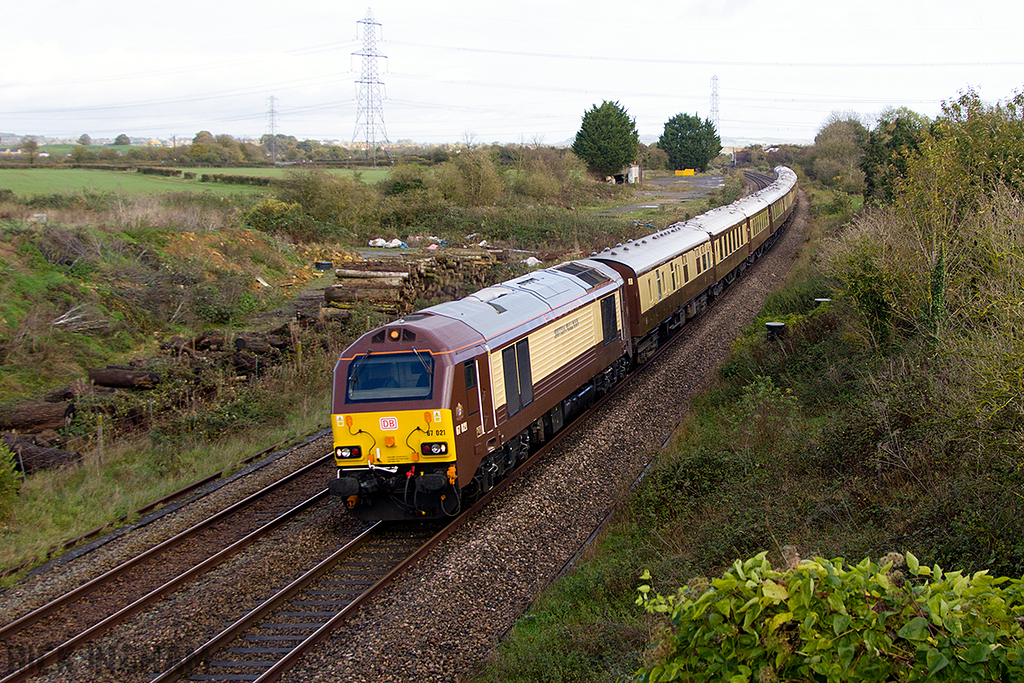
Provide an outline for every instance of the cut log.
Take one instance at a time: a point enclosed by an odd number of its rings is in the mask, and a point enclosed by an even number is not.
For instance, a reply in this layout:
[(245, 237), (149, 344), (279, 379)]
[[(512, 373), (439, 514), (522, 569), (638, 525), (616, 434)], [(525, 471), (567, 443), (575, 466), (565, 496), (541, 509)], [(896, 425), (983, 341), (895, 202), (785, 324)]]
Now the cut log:
[(171, 338), (171, 339), (161, 343), (160, 347), (162, 350), (173, 351), (179, 354), (191, 354), (194, 350), (192, 345), (192, 341), (179, 336), (176, 336)]
[(241, 333), (234, 339), (233, 346), (238, 351), (244, 350), (257, 355), (268, 355), (276, 350), (268, 341), (264, 336), (252, 333)]
[(89, 381), (97, 385), (106, 387), (123, 388), (150, 388), (159, 382), (159, 376), (155, 373), (136, 370), (129, 370), (110, 368), (88, 370)]
[(399, 280), (409, 277), (409, 272), (367, 271), (348, 269), (339, 269), (334, 270), (336, 277), (343, 279), (347, 278), (360, 279), (366, 278), (381, 279)]
[(67, 401), (73, 401), (76, 396), (74, 391), (70, 385), (50, 392), (44, 395), (43, 400), (48, 403), (61, 403)]
[(0, 429), (15, 430), (22, 432), (35, 432), (50, 429), (58, 430), (67, 427), (71, 420), (75, 411), (74, 405), (70, 403), (25, 403), (5, 408), (0, 408)]
[(225, 345), (225, 336), (219, 332), (206, 332), (196, 337), (192, 343), (195, 349), (199, 351), (218, 351), (224, 349)]
[(15, 466), (26, 475), (43, 470), (53, 469), (70, 465), (76, 465), (82, 463), (82, 456), (80, 452), (38, 446), (22, 436), (13, 434), (3, 434), (2, 439), (15, 454)]
[(233, 354), (232, 359), (234, 365), (237, 371), (242, 374), (250, 374), (256, 372), (259, 366), (259, 361), (257, 357), (240, 349)]
[(393, 303), (400, 301), (400, 291), (396, 289), (374, 288), (350, 288), (342, 286), (336, 286), (325, 289), (325, 301), (353, 302), (366, 301), (379, 301)]
[(291, 334), (285, 335), (275, 334), (271, 333), (266, 336), (266, 341), (271, 346), (279, 350), (288, 349), (291, 345)]

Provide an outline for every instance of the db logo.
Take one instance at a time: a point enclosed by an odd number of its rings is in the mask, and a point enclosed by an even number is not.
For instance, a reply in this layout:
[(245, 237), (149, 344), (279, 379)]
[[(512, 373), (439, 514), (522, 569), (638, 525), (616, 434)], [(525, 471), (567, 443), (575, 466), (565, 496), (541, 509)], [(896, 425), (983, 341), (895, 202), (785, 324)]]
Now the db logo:
[(398, 429), (398, 421), (396, 417), (381, 417), (379, 420), (380, 426), (381, 431), (393, 431)]

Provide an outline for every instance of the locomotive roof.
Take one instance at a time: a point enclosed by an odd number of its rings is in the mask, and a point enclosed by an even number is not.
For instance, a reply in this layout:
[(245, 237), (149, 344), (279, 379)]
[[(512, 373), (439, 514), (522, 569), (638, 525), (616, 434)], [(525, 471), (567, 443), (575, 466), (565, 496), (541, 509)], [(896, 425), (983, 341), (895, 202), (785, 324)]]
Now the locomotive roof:
[(621, 277), (609, 267), (592, 260), (583, 260), (564, 263), (554, 267), (534, 271), (526, 275), (481, 290), (462, 299), (433, 306), (397, 322), (406, 321), (429, 327), (446, 326), (442, 319), (459, 321), (477, 333), (484, 342), (503, 343), (505, 334), (512, 336), (518, 334), (518, 328), (532, 321), (538, 322), (555, 318), (597, 295), (592, 292), (606, 285), (621, 285)]

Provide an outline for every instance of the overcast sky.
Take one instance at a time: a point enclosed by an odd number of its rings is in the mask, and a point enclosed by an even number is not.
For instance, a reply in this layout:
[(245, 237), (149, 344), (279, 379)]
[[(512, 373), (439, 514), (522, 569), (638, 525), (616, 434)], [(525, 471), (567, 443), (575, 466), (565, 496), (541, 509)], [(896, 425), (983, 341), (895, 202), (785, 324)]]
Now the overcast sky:
[(626, 107), (642, 136), (659, 136), (666, 120), (679, 113), (711, 116), (712, 80), (717, 75), (720, 131), (723, 140), (809, 142), (834, 110), (869, 115), (901, 105), (931, 117), (961, 91), (973, 87), (985, 101), (1006, 100), (1024, 85), (1024, 51), (1018, 34), (1024, 24), (1024, 4), (1015, 0), (859, 0), (655, 0), (570, 2), (451, 0), (379, 0), (373, 3), (315, 0), (179, 1), (168, 3), (126, 1), (37, 0), (7, 4), (2, 12), (5, 39), (0, 42), (0, 134), (106, 138), (117, 136), (189, 139), (201, 130), (257, 139), (269, 130), (270, 97), (274, 97), (277, 131), (301, 139), (364, 140), (366, 131), (357, 125), (357, 85), (363, 63), (363, 20), (372, 10), (378, 59), (387, 139), (420, 142), (571, 142), (587, 109), (608, 99)]

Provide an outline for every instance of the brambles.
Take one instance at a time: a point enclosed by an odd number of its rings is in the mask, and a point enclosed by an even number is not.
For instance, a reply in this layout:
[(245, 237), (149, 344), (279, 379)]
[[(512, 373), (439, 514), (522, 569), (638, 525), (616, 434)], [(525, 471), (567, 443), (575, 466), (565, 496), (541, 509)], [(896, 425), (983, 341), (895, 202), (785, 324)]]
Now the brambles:
[(669, 621), (655, 655), (655, 661), (637, 674), (636, 680), (645, 683), (674, 680), (747, 682), (754, 681), (800, 680), (881, 682), (894, 680), (1005, 681), (1024, 675), (1024, 630), (1019, 619), (1024, 612), (1024, 580), (991, 577), (985, 570), (969, 575), (920, 565), (914, 554), (889, 553), (876, 564), (867, 558), (852, 566), (839, 559), (800, 560), (790, 548), (788, 569), (774, 570), (763, 552), (745, 561), (738, 560), (718, 579), (681, 588), (669, 597), (656, 594), (649, 585), (640, 585), (637, 604)]

